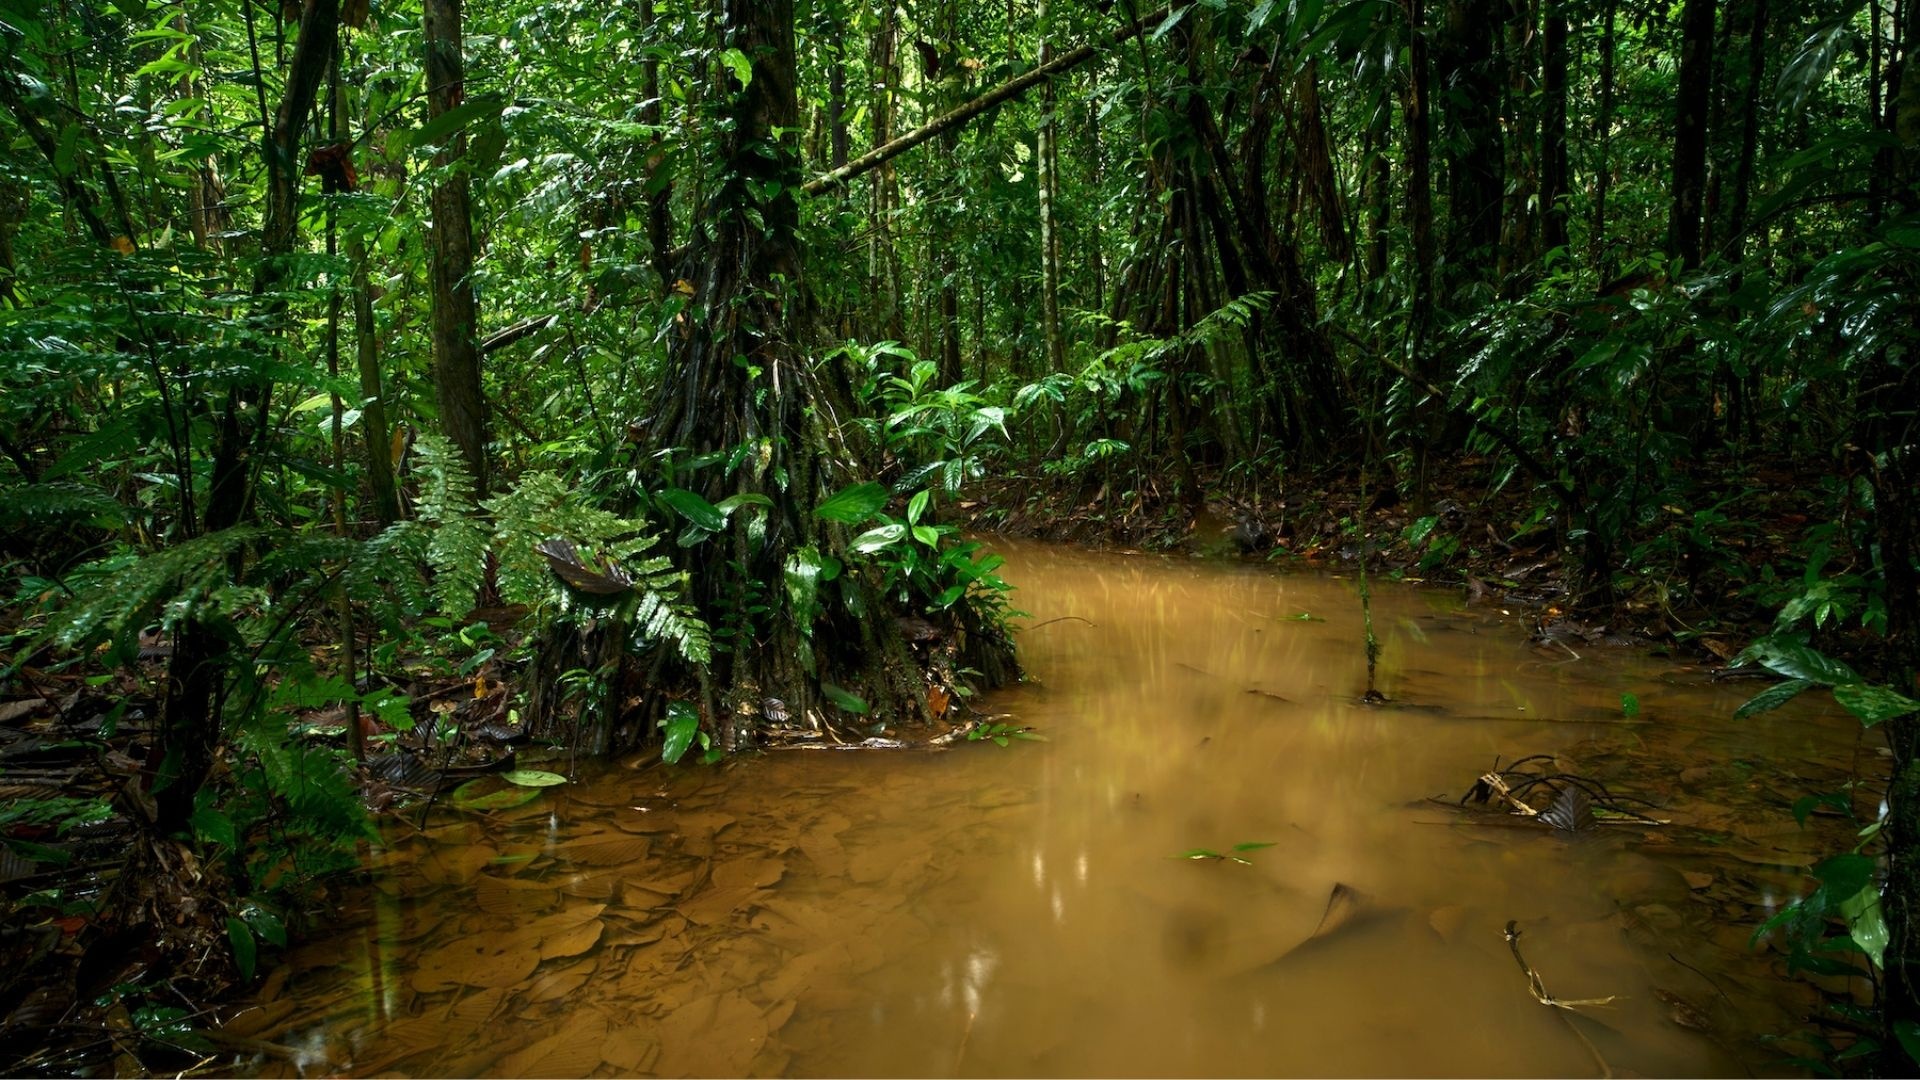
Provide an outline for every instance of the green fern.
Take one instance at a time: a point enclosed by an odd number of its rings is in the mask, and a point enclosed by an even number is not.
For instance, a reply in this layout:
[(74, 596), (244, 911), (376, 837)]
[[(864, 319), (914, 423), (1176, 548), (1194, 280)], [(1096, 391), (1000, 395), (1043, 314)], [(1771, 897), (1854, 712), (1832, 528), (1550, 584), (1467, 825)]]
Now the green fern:
[(103, 632), (117, 636), (151, 622), (158, 613), (165, 623), (179, 620), (227, 586), (226, 561), (238, 550), (277, 531), (261, 527), (236, 527), (188, 540), (137, 560), (81, 594), (76, 601), (55, 614), (43, 633), (56, 645), (72, 649)]
[(531, 473), (511, 491), (486, 502), (495, 522), (493, 545), (498, 561), (498, 583), (502, 599), (543, 613), (550, 607), (562, 612), (576, 603), (569, 594), (558, 589), (554, 569), (536, 547), (547, 540), (562, 539), (586, 551), (583, 558), (598, 556), (603, 565), (616, 568), (632, 582), (617, 604), (629, 608), (636, 644), (670, 643), (688, 660), (702, 664), (710, 658), (709, 629), (683, 599), (685, 579), (664, 556), (646, 555), (659, 541), (646, 522), (625, 518), (583, 503), (552, 473)]
[(103, 492), (68, 483), (28, 484), (0, 490), (0, 521), (28, 521), (35, 524), (88, 523), (104, 528), (116, 528), (126, 523), (126, 510), (119, 502)]
[(456, 449), (442, 436), (425, 432), (415, 441), (423, 480), (418, 502), (418, 518), (433, 526), (426, 545), (427, 560), (435, 572), (433, 594), (444, 613), (463, 615), (474, 607), (484, 576), (489, 534), (476, 520), (474, 485)]

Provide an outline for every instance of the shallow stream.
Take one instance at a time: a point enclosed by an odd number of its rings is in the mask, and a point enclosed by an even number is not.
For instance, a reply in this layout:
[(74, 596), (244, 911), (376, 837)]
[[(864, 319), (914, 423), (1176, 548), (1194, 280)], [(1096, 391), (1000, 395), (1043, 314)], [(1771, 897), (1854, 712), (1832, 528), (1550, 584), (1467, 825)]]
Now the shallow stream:
[[(1532, 646), (1520, 619), (1443, 591), (1375, 585), (1384, 707), (1365, 706), (1359, 606), (1353, 581), (1238, 564), (1000, 543), (1032, 628), (1020, 638), (1031, 682), (986, 701), (1048, 741), (966, 744), (945, 752), (784, 752), (713, 767), (607, 766), (514, 811), (435, 816), (424, 832), (392, 826), (375, 858), (376, 887), (354, 898), (335, 935), (298, 949), (226, 1030), (252, 1074), (597, 1075), (1740, 1075), (1792, 1071), (1757, 1035), (1795, 1030), (1809, 1005), (1805, 989), (1778, 977), (1778, 957), (1745, 947), (1754, 921), (1791, 894), (1820, 841), (1796, 827), (1784, 808), (1864, 754), (1856, 723), (1810, 704), (1738, 724), (1729, 715), (1756, 685), (1719, 686), (1694, 669), (1608, 645)], [(1450, 804), (1499, 758), (1574, 751), (1567, 763), (1664, 804), (1665, 827), (1610, 826), (1576, 836), (1453, 811)], [(1513, 920), (1527, 961), (1557, 999), (1615, 999), (1571, 1012), (1536, 1001), (1502, 929)], [(1177, 856), (1245, 844), (1244, 862)], [(1314, 937), (1336, 885), (1346, 885), (1330, 932)]]

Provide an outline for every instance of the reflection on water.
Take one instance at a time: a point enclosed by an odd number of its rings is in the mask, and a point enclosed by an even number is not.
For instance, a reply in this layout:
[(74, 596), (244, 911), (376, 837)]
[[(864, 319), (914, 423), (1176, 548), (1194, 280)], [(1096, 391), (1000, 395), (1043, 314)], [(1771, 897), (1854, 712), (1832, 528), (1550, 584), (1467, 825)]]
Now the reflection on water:
[[(1365, 707), (1358, 607), (1349, 582), (1251, 567), (1003, 544), (1034, 628), (1021, 638), (1032, 681), (986, 703), (1044, 731), (1048, 742), (894, 754), (784, 753), (715, 768), (608, 768), (513, 812), (441, 817), (423, 833), (396, 826), (375, 858), (376, 885), (336, 936), (299, 949), (228, 1029), (253, 1073), (572, 1075), (1314, 1075), (1717, 1074), (1779, 1071), (1753, 1034), (1791, 1029), (1800, 994), (1744, 943), (1763, 890), (1791, 897), (1809, 841), (1786, 815), (1671, 809), (1674, 825), (1569, 839), (1524, 828), (1468, 827), (1425, 797), (1462, 791), (1496, 759), (1571, 748), (1669, 802), (1777, 782), (1779, 806), (1801, 793), (1782, 761), (1803, 776), (1851, 753), (1857, 728), (1805, 710), (1737, 726), (1726, 718), (1743, 695), (1640, 655), (1531, 649), (1516, 622), (1434, 591), (1376, 589), (1386, 709)], [(1501, 932), (1509, 919), (1520, 924), (1527, 959), (1559, 998), (1620, 998), (1574, 1016), (1537, 1003)], [(1248, 843), (1247, 863), (1173, 856)], [(1733, 835), (1733, 845), (1690, 843), (1694, 824)], [(1639, 695), (1647, 724), (1623, 723), (1623, 691)], [(1330, 913), (1329, 892), (1341, 882), (1362, 898)]]

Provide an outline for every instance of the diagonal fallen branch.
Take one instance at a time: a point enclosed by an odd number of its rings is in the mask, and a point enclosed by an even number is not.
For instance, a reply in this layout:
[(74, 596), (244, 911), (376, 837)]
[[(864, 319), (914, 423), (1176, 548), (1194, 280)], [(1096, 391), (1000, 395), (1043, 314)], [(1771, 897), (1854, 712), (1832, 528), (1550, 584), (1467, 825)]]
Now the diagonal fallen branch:
[(1527, 978), (1530, 992), (1542, 1004), (1564, 1011), (1559, 1014), (1593, 1057), (1603, 1076), (1609, 1080), (1613, 1077), (1611, 1068), (1595, 1046), (1565, 1013), (1584, 1007), (1605, 1007), (1619, 999), (1617, 995), (1591, 999), (1558, 999), (1547, 990), (1541, 977), (1523, 957), (1518, 943), (1521, 933), (1517, 928), (1517, 921), (1511, 920), (1505, 926), (1505, 938), (1516, 961)]

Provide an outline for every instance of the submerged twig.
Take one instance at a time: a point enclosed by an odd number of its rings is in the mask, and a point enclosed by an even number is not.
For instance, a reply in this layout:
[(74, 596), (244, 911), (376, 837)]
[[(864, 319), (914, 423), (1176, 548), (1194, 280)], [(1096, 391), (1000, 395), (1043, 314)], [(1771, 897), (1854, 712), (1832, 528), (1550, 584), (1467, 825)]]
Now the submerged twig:
[(1024, 628), (1029, 631), (1060, 622), (1072, 620), (1082, 622), (1090, 626), (1097, 626), (1092, 621), (1078, 615), (1065, 615), (1033, 624)]
[[(1523, 957), (1518, 942), (1521, 933), (1517, 928), (1517, 921), (1511, 919), (1504, 929), (1505, 938), (1517, 963), (1527, 978), (1530, 993), (1542, 1004), (1569, 1011), (1584, 1007), (1606, 1007), (1619, 998), (1616, 994), (1604, 998), (1568, 1000), (1555, 998), (1545, 987), (1540, 975)], [(1570, 1030), (1579, 1038), (1600, 1068), (1602, 1076), (1610, 1080), (1613, 1076), (1610, 1066), (1593, 1043), (1564, 1013), (1560, 1014)]]

